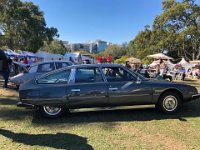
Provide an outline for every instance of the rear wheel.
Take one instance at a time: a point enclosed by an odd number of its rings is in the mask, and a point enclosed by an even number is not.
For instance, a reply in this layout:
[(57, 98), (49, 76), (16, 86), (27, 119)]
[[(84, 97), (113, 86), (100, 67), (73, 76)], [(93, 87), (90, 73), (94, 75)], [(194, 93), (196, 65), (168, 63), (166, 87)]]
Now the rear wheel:
[(64, 114), (65, 110), (65, 108), (61, 107), (47, 106), (39, 106), (39, 109), (43, 116), (47, 118), (54, 119), (52, 118), (57, 118)]
[(158, 109), (163, 112), (168, 114), (172, 114), (175, 113), (180, 110), (181, 106), (182, 105), (180, 96), (175, 92), (167, 92), (162, 95), (161, 96), (157, 104), (156, 104)]

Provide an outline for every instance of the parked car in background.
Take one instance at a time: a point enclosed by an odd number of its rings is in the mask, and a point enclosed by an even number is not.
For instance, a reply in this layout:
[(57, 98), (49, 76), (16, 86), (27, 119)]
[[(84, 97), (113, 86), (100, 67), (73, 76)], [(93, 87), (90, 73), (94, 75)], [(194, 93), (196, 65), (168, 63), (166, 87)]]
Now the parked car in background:
[(14, 84), (18, 87), (19, 87), (19, 85), (31, 79), (36, 78), (37, 78), (43, 74), (51, 71), (65, 67), (72, 65), (72, 63), (68, 61), (50, 61), (48, 62), (40, 62), (36, 63), (29, 67), (27, 66), (20, 65), (21, 70), (20, 68), (19, 74), (16, 75), (10, 78), (10, 82)]
[(47, 73), (36, 79), (33, 79), (21, 85), (19, 89), (19, 96), (20, 100), (19, 105), (31, 105), (35, 107), (35, 109), (39, 109), (43, 116), (50, 118), (55, 118), (60, 116), (66, 111), (70, 109), (97, 107), (128, 106), (135, 105), (142, 105), (155, 104), (156, 107), (163, 112), (169, 114), (176, 113), (181, 107), (183, 103), (199, 98), (200, 95), (195, 87), (189, 85), (161, 80), (150, 80), (135, 72), (123, 66), (115, 64), (96, 64), (94, 65), (89, 64), (85, 65), (74, 65)]

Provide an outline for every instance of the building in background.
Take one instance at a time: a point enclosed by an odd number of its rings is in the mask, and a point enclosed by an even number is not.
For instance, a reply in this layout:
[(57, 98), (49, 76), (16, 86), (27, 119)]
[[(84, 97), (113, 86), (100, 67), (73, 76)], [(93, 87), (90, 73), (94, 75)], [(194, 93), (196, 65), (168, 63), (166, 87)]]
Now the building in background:
[(101, 52), (105, 50), (106, 49), (108, 45), (106, 44), (109, 42), (98, 40), (96, 41), (97, 47), (97, 52)]
[(97, 41), (91, 41), (83, 43), (74, 43), (69, 45), (71, 46), (69, 46), (72, 52), (76, 51), (80, 51), (80, 50), (89, 52), (90, 53), (97, 53), (101, 52), (105, 50), (109, 44), (112, 44), (105, 41), (99, 40), (95, 40)]

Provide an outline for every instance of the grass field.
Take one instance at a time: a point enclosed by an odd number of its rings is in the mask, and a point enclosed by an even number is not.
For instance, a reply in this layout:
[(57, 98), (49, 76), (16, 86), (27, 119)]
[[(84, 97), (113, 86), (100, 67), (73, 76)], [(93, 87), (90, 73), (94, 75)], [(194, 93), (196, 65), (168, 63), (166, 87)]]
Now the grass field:
[[(31, 109), (18, 108), (16, 105), (18, 94), (14, 89), (7, 90), (0, 89), (0, 150), (11, 149), (21, 150), (28, 149), (67, 149), (71, 150), (76, 149), (88, 149), (107, 150), (111, 149), (116, 150), (126, 149), (131, 150), (152, 150), (156, 149), (167, 150), (182, 150), (193, 149), (200, 150), (200, 100), (195, 101), (185, 104), (182, 109), (181, 112), (175, 115), (166, 115), (158, 112), (153, 108), (141, 109), (114, 110), (83, 112), (78, 112), (67, 115), (65, 117), (52, 120), (45, 119), (34, 113), (35, 112)], [(196, 86), (200, 90), (200, 81), (190, 80), (192, 81), (182, 81), (185, 83)]]

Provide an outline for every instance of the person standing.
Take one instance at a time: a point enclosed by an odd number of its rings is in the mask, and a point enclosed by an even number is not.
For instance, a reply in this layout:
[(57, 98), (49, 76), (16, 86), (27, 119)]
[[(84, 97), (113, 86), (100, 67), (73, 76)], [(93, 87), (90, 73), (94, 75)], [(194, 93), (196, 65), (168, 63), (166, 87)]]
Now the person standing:
[(111, 63), (112, 57), (110, 54), (107, 58), (107, 63)]
[(8, 82), (10, 70), (10, 67), (12, 63), (12, 61), (9, 57), (8, 59), (3, 51), (2, 53), (2, 50), (0, 50), (1, 52), (1, 59), (0, 57), (1, 61), (2, 65), (1, 64), (0, 72), (4, 79), (4, 83), (3, 88), (8, 88), (8, 84), (7, 86)]
[(27, 56), (25, 56), (23, 62), (24, 64), (28, 64), (28, 60)]
[(131, 69), (131, 65), (130, 65), (128, 60), (127, 62), (126, 60), (125, 65), (127, 68)]
[(31, 57), (29, 57), (28, 60), (28, 64), (31, 66), (33, 63), (33, 61)]
[(161, 59), (160, 60), (160, 76), (164, 77), (163, 76), (166, 69), (166, 65), (164, 61)]

